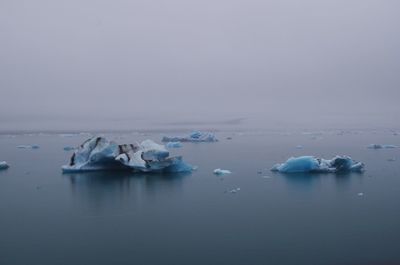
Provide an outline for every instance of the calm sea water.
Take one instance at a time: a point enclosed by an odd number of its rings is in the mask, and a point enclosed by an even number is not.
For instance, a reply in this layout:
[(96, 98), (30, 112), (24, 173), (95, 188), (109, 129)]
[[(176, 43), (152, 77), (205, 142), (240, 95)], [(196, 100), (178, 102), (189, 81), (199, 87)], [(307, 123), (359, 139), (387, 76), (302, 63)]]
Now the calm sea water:
[[(58, 135), (34, 135), (0, 136), (0, 160), (6, 160), (11, 166), (8, 170), (0, 171), (0, 264), (80, 265), (125, 264), (231, 264), (298, 264), (400, 264), (400, 149), (369, 150), (366, 146), (372, 143), (393, 144), (400, 145), (400, 137), (385, 131), (379, 132), (365, 131), (340, 134), (329, 132), (318, 134), (290, 133), (218, 133), (221, 142), (196, 144), (185, 143), (183, 148), (172, 150), (176, 154), (182, 154), (186, 161), (198, 166), (198, 170), (190, 174), (167, 175), (147, 174), (113, 173), (62, 174), (60, 167), (68, 162), (71, 153), (63, 150), (63, 146), (78, 145), (88, 136), (62, 137)], [(312, 175), (304, 174), (284, 175), (270, 172), (269, 168), (276, 163), (285, 161), (289, 156), (312, 155), (330, 158), (337, 154), (346, 154), (366, 164), (366, 171), (362, 174), (336, 175), (332, 174)], [(129, 143), (148, 138), (159, 142), (162, 136), (158, 133), (145, 134), (108, 134), (120, 143)], [(223, 177), (214, 176), (212, 172), (215, 168), (229, 169), (234, 173)], [(20, 144), (39, 144), (41, 149), (34, 150), (16, 149)], [(228, 192), (239, 187), (237, 194)]]

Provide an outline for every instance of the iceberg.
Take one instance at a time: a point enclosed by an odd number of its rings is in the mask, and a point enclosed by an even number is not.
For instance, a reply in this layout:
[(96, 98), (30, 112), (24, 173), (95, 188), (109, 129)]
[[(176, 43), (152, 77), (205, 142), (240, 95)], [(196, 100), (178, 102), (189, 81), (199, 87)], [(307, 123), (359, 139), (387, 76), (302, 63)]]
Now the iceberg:
[(362, 172), (364, 168), (364, 164), (353, 160), (348, 156), (336, 156), (330, 160), (328, 159), (317, 158), (312, 156), (303, 156), (299, 157), (295, 157), (289, 158), (286, 162), (281, 164), (277, 164), (272, 167), (271, 171), (275, 171), (283, 173), (289, 173), (312, 172), (320, 173), (339, 172)]
[(216, 175), (223, 175), (229, 174), (233, 173), (229, 170), (226, 170), (218, 168), (219, 169), (216, 169), (212, 172)]
[(145, 172), (190, 172), (195, 168), (184, 162), (181, 156), (170, 157), (169, 152), (164, 146), (156, 143), (151, 140), (146, 140), (140, 143), (130, 144), (124, 144), (120, 145), (103, 137), (94, 137), (87, 140), (74, 151), (69, 164), (62, 166), (63, 173), (74, 172), (106, 170), (129, 170)]
[(389, 149), (397, 148), (397, 146), (395, 145), (387, 144), (382, 146), (384, 147), (382, 148)]
[(177, 141), (179, 142), (170, 142), (166, 143), (165, 147), (166, 146), (168, 148), (179, 148), (183, 146), (181, 142)]
[(8, 166), (7, 162), (3, 161), (0, 161), (0, 170), (3, 170), (9, 168), (9, 164)]
[(163, 142), (214, 142), (218, 141), (216, 137), (213, 133), (209, 132), (206, 132), (194, 131), (188, 135), (180, 136), (174, 136), (170, 137), (165, 135), (162, 139)]

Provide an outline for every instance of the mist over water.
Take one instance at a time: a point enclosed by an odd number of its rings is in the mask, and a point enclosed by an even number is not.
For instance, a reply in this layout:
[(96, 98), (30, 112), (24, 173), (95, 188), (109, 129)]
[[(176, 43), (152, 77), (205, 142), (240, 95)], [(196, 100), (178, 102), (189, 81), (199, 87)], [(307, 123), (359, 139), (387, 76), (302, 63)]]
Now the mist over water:
[(400, 113), (399, 104), (400, 31), (399, 2), (366, 0), (346, 1), (289, 0), (281, 1), (230, 1), (224, 0), (191, 2), (179, 0), (95, 1), (91, 0), (62, 2), (41, 0), (35, 1), (7, 0), (0, 3), (0, 131), (19, 130), (55, 130), (132, 129), (195, 127), (216, 128), (232, 120), (244, 118), (240, 123), (227, 124), (231, 127), (260, 128), (392, 127), (397, 126), (396, 119)]
[[(399, 193), (400, 117), (400, 0), (201, 0), (68, 0), (0, 0), (0, 160), (4, 168), (0, 172), (0, 264), (14, 265), (37, 264), (45, 265), (178, 264), (272, 264), (293, 265), (400, 264)], [(142, 146), (131, 157), (134, 147), (147, 138), (161, 144), (163, 136), (181, 136), (193, 130), (210, 130), (220, 141), (211, 143), (184, 142), (180, 148), (168, 149), (172, 158), (180, 156), (197, 170), (183, 174), (173, 174), (103, 171), (98, 172), (62, 173), (62, 169), (95, 164), (108, 149), (102, 149), (101, 138), (93, 138), (95, 155), (80, 162), (73, 150), (91, 137), (103, 136), (120, 144), (132, 144), (132, 153), (123, 153), (129, 161), (136, 161), (165, 167), (166, 160), (143, 160)], [(365, 164), (365, 172), (317, 174), (307, 173), (284, 174), (271, 172), (270, 168), (291, 158), (306, 155), (329, 159), (342, 154)], [(228, 176), (218, 176), (212, 172), (218, 168), (232, 171)], [(122, 147), (112, 144), (119, 153), (112, 153), (110, 159), (121, 153)], [(147, 150), (156, 153), (163, 147)]]

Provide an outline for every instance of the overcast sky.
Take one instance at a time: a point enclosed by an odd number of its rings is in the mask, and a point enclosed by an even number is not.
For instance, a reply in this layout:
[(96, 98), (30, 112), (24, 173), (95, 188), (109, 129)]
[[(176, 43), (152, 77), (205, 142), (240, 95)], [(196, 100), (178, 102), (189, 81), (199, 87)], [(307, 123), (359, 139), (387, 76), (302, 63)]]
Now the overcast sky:
[(353, 124), (364, 126), (395, 126), (400, 114), (400, 0), (208, 0), (71, 0), (65, 1), (47, 0), (0, 0), (0, 130), (42, 128), (51, 129), (108, 126), (132, 127), (137, 122), (149, 121), (153, 124), (212, 121), (216, 123), (238, 118), (253, 119), (263, 125), (295, 125), (346, 126)]

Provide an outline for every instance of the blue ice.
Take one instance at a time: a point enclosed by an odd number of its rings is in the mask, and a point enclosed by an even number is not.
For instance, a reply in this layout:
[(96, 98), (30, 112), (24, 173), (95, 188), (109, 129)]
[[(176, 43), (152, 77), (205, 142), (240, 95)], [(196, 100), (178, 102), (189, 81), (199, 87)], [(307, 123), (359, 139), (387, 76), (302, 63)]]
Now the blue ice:
[(363, 171), (364, 167), (363, 163), (352, 160), (349, 156), (337, 156), (331, 159), (327, 159), (317, 158), (313, 156), (302, 156), (298, 157), (294, 157), (290, 158), (284, 163), (273, 166), (271, 170), (283, 173), (289, 173), (312, 172), (359, 172)]

